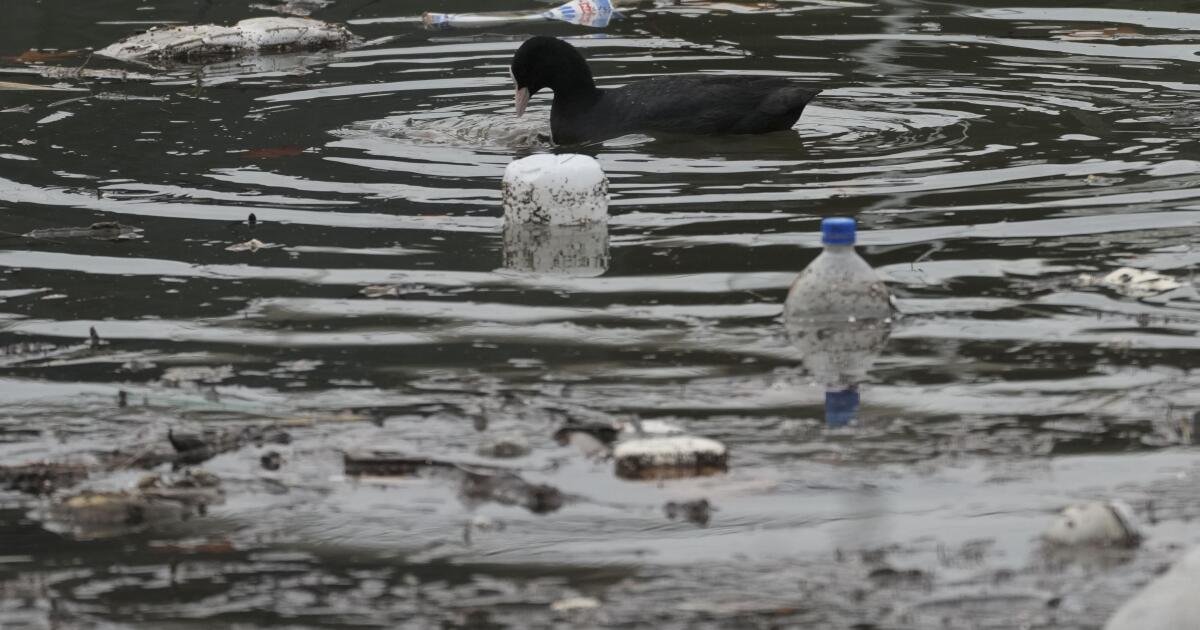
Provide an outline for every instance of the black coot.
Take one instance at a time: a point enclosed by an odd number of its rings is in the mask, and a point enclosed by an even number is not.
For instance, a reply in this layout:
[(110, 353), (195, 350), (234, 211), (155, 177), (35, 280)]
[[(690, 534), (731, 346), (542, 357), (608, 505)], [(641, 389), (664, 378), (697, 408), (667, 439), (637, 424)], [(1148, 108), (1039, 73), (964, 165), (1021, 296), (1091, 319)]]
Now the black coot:
[(516, 86), (516, 108), (518, 117), (523, 113), (530, 97), (544, 87), (555, 92), (550, 116), (554, 142), (562, 144), (602, 140), (633, 132), (662, 132), (704, 134), (757, 134), (788, 129), (797, 122), (806, 104), (821, 90), (805, 88), (786, 78), (750, 76), (683, 75), (658, 77), (634, 82), (619, 88), (603, 90), (597, 88), (585, 59), (571, 44), (552, 37), (538, 36), (525, 41), (514, 56), (511, 69)]

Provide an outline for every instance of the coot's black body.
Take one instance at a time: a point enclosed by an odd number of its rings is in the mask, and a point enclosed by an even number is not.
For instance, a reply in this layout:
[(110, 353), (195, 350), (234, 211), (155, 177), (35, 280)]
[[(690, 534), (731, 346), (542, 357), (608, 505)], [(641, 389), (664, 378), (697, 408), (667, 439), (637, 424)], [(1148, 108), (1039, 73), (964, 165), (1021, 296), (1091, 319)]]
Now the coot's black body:
[(805, 88), (786, 78), (753, 76), (689, 75), (666, 76), (637, 81), (619, 88), (603, 90), (596, 87), (586, 61), (572, 45), (554, 38), (538, 36), (527, 40), (514, 56), (512, 71), (517, 87), (517, 112), (521, 115), (530, 96), (545, 87), (554, 91), (551, 115), (552, 135), (556, 143), (565, 144), (606, 139), (633, 132), (659, 132), (705, 134), (756, 134), (788, 129), (796, 123), (806, 105), (820, 90)]

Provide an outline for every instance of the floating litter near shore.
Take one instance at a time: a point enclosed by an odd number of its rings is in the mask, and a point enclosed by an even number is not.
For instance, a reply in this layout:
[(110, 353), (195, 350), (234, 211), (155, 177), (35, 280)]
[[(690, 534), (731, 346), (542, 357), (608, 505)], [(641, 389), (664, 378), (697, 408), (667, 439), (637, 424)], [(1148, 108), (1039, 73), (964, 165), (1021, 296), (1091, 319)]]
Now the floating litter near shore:
[(1062, 511), (1058, 518), (1042, 536), (1046, 541), (1056, 544), (1075, 546), (1118, 546), (1129, 547), (1136, 546), (1142, 538), (1139, 524), (1131, 508), (1122, 501), (1096, 501), (1069, 506)]
[(708, 438), (680, 435), (674, 436), (636, 438), (617, 444), (613, 451), (617, 476), (626, 479), (648, 480), (680, 478), (718, 474), (727, 471), (728, 453), (724, 444)]
[(1122, 267), (1102, 277), (1086, 274), (1080, 275), (1077, 281), (1078, 286), (1098, 286), (1112, 290), (1124, 296), (1137, 298), (1148, 297), (1175, 290), (1184, 285), (1174, 278), (1154, 271), (1142, 270), (1130, 267)]
[(590, 156), (575, 154), (536, 154), (512, 162), (506, 167), (502, 183), (502, 197), (505, 224), (578, 225), (607, 222), (607, 178), (598, 162)]
[(1120, 607), (1104, 626), (1104, 630), (1184, 630), (1197, 627), (1200, 622), (1200, 597), (1196, 597), (1196, 586), (1200, 581), (1200, 546), (1192, 549), (1167, 572), (1151, 582)]
[(293, 17), (261, 17), (242, 20), (231, 26), (208, 24), (155, 28), (129, 37), (96, 51), (97, 55), (128, 61), (190, 61), (213, 57), (226, 57), (262, 51), (280, 52), (342, 47), (356, 40), (344, 26), (305, 18)]
[(614, 4), (609, 0), (574, 0), (549, 10), (529, 13), (519, 12), (491, 12), (452, 14), (427, 12), (422, 15), (422, 21), (426, 28), (437, 29), (472, 27), (488, 27), (515, 23), (557, 20), (573, 24), (601, 28), (605, 27), (616, 14)]

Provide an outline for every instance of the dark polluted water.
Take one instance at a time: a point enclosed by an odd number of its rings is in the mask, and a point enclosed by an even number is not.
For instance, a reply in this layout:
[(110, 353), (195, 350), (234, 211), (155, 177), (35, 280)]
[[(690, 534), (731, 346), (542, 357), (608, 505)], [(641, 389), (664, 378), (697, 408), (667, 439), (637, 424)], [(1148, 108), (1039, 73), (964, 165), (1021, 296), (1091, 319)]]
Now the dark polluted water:
[[(1200, 255), (1200, 22), (1193, 3), (1112, 1), (1094, 9), (911, 1), (641, 2), (602, 30), (560, 23), (525, 23), (468, 30), (423, 30), (421, 11), (544, 10), (536, 3), (289, 3), (381, 43), (348, 50), (266, 56), (205, 67), (152, 68), (88, 59), (85, 69), (127, 69), (145, 77), (63, 80), (86, 91), (0, 90), (0, 465), (68, 461), (84, 467), (143, 446), (223, 431), (231, 448), (196, 468), (220, 480), (222, 498), (159, 527), (140, 527), (151, 515), (120, 506), (106, 527), (55, 519), (54, 498), (0, 493), (0, 628), (407, 627), (542, 627), (1099, 628), (1114, 608), (1199, 537), (1192, 419), (1200, 405), (1200, 308), (1193, 277)], [(609, 174), (612, 217), (607, 233), (549, 235), (535, 244), (574, 243), (576, 256), (557, 269), (501, 229), (499, 178), (512, 158), (547, 150), (549, 95), (536, 95), (525, 118), (514, 119), (508, 60), (529, 34), (567, 36), (587, 54), (603, 87), (646, 76), (690, 72), (782, 75), (825, 89), (791, 132), (749, 137), (625, 137), (587, 147)], [(883, 274), (903, 314), (862, 385), (856, 423), (826, 427), (823, 389), (811, 381), (778, 319), (789, 282), (817, 253), (821, 217), (857, 216), (864, 257)], [(28, 50), (101, 48), (152, 23), (232, 23), (283, 3), (46, 1), (0, 6), (0, 68), (81, 67), (86, 55)], [(554, 438), (566, 423), (663, 420), (730, 448), (727, 473), (653, 483), (617, 478), (611, 461), (593, 459)], [(1139, 549), (1049, 554), (1038, 538), (1063, 506), (1088, 499), (1123, 499), (1145, 524)], [(514, 469), (513, 476), (486, 477), (457, 467), (418, 477), (348, 477), (342, 454), (377, 451)], [(1090, 280), (1127, 266), (1175, 279), (1173, 290), (1135, 296)], [(144, 473), (110, 465), (71, 492), (129, 490)], [(121, 239), (38, 231), (117, 221)], [(184, 476), (184, 492), (209, 493), (206, 477)], [(286, 431), (289, 441), (244, 432), (257, 426)], [(55, 81), (18, 73), (2, 80), (51, 86)]]

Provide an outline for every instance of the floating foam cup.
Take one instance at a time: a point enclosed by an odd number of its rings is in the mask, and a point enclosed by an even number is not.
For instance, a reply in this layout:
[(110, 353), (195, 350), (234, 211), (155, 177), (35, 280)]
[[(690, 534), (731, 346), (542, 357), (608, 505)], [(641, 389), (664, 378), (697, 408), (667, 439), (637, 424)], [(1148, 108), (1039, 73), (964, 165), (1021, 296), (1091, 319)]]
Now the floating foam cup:
[(505, 224), (576, 225), (603, 223), (607, 221), (607, 179), (598, 162), (589, 156), (574, 154), (537, 154), (511, 162), (506, 168), (502, 185)]

